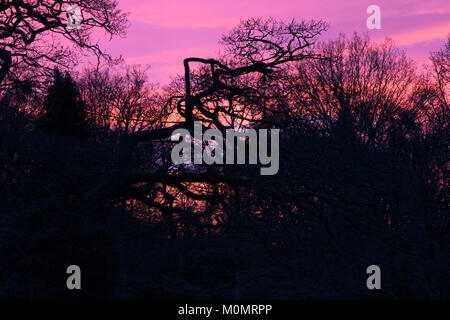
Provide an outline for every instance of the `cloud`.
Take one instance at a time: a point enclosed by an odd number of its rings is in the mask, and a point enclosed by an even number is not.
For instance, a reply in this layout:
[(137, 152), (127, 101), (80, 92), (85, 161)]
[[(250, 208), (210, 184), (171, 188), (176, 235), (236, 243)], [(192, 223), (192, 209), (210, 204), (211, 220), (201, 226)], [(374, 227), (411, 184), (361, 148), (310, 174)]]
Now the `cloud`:
[(345, 2), (334, 0), (309, 1), (283, 0), (166, 0), (146, 2), (139, 0), (120, 0), (119, 5), (126, 11), (130, 12), (131, 27), (126, 39), (119, 39), (105, 45), (115, 55), (122, 54), (128, 63), (151, 64), (153, 76), (164, 82), (175, 72), (182, 72), (182, 60), (188, 56), (215, 56), (215, 52), (219, 49), (218, 42), (221, 36), (237, 25), (241, 19), (252, 17), (273, 17), (288, 20), (294, 18), (298, 20), (305, 19), (325, 19), (331, 23), (330, 30), (322, 36), (322, 40), (329, 39), (341, 31), (350, 34), (354, 32), (368, 32), (366, 25), (367, 14), (366, 9), (369, 5), (375, 3), (381, 7), (382, 23), (382, 30), (368, 31), (372, 39), (378, 40), (388, 37), (394, 39), (397, 45), (407, 47), (413, 59), (422, 59), (429, 54), (429, 50), (438, 50), (436, 39), (445, 38), (450, 30), (450, 8), (447, 0), (429, 0), (425, 1), (413, 0), (381, 0), (373, 1), (350, 0)]
[(431, 26), (418, 30), (411, 31), (393, 35), (392, 37), (397, 45), (402, 46), (407, 46), (426, 41), (431, 41), (437, 39), (442, 39), (446, 38), (449, 34), (450, 30), (450, 22), (432, 26)]
[(163, 51), (147, 55), (126, 57), (124, 61), (128, 64), (132, 64), (151, 65), (151, 77), (154, 79), (168, 81), (170, 77), (183, 72), (183, 60), (188, 57), (200, 57), (205, 58), (217, 56), (218, 47), (214, 45), (203, 45), (199, 46), (183, 47), (178, 49)]

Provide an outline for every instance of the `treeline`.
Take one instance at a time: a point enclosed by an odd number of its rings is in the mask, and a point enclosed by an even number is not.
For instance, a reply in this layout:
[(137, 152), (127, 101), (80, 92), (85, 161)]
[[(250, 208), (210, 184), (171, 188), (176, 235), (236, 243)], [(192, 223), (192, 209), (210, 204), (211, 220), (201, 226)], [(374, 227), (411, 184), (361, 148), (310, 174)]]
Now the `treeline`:
[[(172, 297), (196, 296), (202, 287), (206, 297), (270, 297), (303, 298), (370, 297), (363, 278), (366, 266), (379, 263), (387, 272), (387, 284), (380, 298), (449, 298), (449, 118), (450, 38), (440, 52), (432, 53), (428, 67), (420, 68), (390, 41), (377, 44), (358, 34), (321, 43), (316, 40), (327, 26), (321, 22), (285, 22), (253, 19), (244, 22), (222, 39), (227, 54), (216, 59), (185, 59), (185, 73), (166, 86), (156, 86), (148, 82), (147, 71), (136, 67), (89, 68), (77, 74), (54, 70), (48, 85), (36, 91), (28, 81), (18, 81), (0, 93), (1, 255), (3, 295), (52, 297), (67, 293), (58, 283), (63, 283), (65, 266), (75, 264), (86, 265), (93, 285), (87, 293), (89, 298), (105, 294), (115, 297), (127, 297), (130, 273), (142, 253), (146, 271), (139, 269), (133, 294), (139, 297), (165, 296)], [(281, 128), (280, 172), (272, 177), (260, 177), (258, 165), (175, 166), (171, 161), (171, 134), (175, 128), (192, 129), (193, 120), (201, 120), (206, 128)], [(172, 280), (155, 280), (166, 266)], [(229, 264), (220, 277), (211, 280), (211, 273)], [(194, 262), (185, 257), (187, 248), (200, 257)], [(248, 280), (265, 270), (269, 275), (262, 280)], [(137, 280), (154, 279), (147, 288)], [(297, 288), (281, 284), (288, 278)], [(198, 241), (205, 246), (199, 249), (190, 246)], [(225, 287), (206, 289), (213, 283)], [(266, 288), (257, 294), (257, 285)]]

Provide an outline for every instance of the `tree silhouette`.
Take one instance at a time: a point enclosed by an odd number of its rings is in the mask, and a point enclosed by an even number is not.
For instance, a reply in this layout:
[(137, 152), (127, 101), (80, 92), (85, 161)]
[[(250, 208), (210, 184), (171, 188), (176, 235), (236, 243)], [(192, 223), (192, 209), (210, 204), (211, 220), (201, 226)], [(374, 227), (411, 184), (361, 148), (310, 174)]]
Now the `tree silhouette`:
[[(114, 178), (115, 183), (108, 181), (81, 202), (85, 205), (95, 203), (117, 188), (121, 189), (127, 199), (137, 200), (151, 208), (169, 215), (173, 214), (189, 221), (197, 220), (199, 225), (210, 225), (211, 216), (205, 213), (198, 213), (198, 219), (192, 219), (188, 211), (173, 205), (171, 192), (180, 193), (192, 199), (218, 201), (214, 191), (220, 183), (241, 183), (245, 185), (249, 183), (247, 178), (228, 177), (216, 172), (196, 173), (185, 173), (181, 167), (174, 171), (167, 158), (155, 167), (130, 167), (129, 159), (140, 144), (169, 138), (175, 129), (180, 128), (192, 129), (194, 120), (201, 120), (209, 126), (213, 126), (221, 130), (232, 128), (235, 121), (248, 120), (259, 123), (267, 109), (259, 108), (271, 99), (263, 90), (259, 90), (258, 83), (268, 81), (272, 75), (276, 79), (277, 70), (305, 59), (321, 59), (311, 49), (318, 37), (326, 28), (326, 23), (319, 21), (307, 21), (285, 23), (277, 20), (251, 19), (244, 21), (222, 40), (228, 53), (226, 57), (216, 59), (188, 58), (184, 60), (184, 77), (181, 84), (175, 84), (174, 94), (168, 100), (169, 108), (177, 112), (179, 124), (163, 128), (137, 131), (121, 138), (121, 152), (116, 167), (121, 169), (128, 186), (117, 185), (118, 180)], [(210, 194), (198, 194), (184, 184), (204, 184), (203, 190), (211, 190)], [(194, 62), (202, 65), (198, 72), (192, 72), (191, 66)], [(163, 197), (157, 192), (152, 192), (150, 185), (163, 191)], [(251, 110), (251, 118), (247, 118), (247, 110)]]
[[(0, 2), (0, 58), (2, 62), (0, 73), (0, 84), (6, 87), (5, 79), (12, 81), (17, 80), (18, 74), (23, 77), (19, 80), (29, 79), (36, 85), (42, 80), (42, 76), (48, 76), (52, 72), (55, 65), (66, 68), (72, 66), (77, 59), (79, 50), (88, 50), (96, 54), (99, 58), (103, 57), (111, 60), (91, 38), (91, 32), (96, 29), (101, 29), (111, 36), (122, 35), (126, 25), (126, 15), (117, 8), (117, 2), (113, 0), (73, 1), (57, 0), (59, 1), (41, 0), (31, 2), (20, 0), (7, 0)], [(79, 6), (82, 15), (81, 27), (77, 29), (70, 28), (67, 23), (66, 10), (71, 6)]]
[[(96, 298), (243, 298), (447, 298), (450, 294), (448, 262), (450, 249), (448, 138), (448, 46), (431, 56), (432, 67), (427, 74), (419, 72), (405, 54), (389, 40), (376, 44), (363, 35), (343, 36), (319, 44), (318, 38), (327, 25), (319, 21), (285, 22), (273, 19), (251, 19), (244, 21), (221, 40), (226, 52), (217, 58), (186, 57), (182, 74), (166, 87), (151, 87), (144, 71), (136, 67), (86, 69), (80, 77), (56, 71), (41, 104), (32, 97), (29, 83), (22, 81), (0, 93), (0, 192), (1, 199), (0, 232), (0, 281), (0, 296), (73, 297), (61, 288), (63, 269), (74, 262), (86, 267), (88, 286), (79, 295)], [(256, 165), (174, 165), (170, 158), (173, 130), (183, 128), (192, 131), (194, 121), (201, 120), (205, 128), (280, 129), (280, 170), (276, 176), (261, 176)], [(378, 293), (368, 292), (361, 278), (368, 264), (379, 263), (383, 270), (383, 290)], [(38, 120), (29, 110), (30, 106), (43, 111)], [(18, 79), (28, 78), (25, 70), (19, 69)], [(82, 139), (86, 126), (90, 135)]]
[(88, 120), (91, 125), (105, 135), (113, 131), (117, 134), (124, 135), (134, 132), (152, 128), (161, 123), (168, 114), (160, 107), (163, 103), (162, 99), (148, 79), (146, 71), (136, 66), (114, 69), (109, 67), (101, 69), (93, 68), (86, 69), (78, 82), (82, 98), (86, 105)]
[(47, 95), (44, 102), (44, 113), (41, 119), (41, 126), (44, 131), (49, 131), (63, 135), (69, 135), (81, 137), (87, 134), (87, 126), (84, 103), (81, 98), (76, 84), (69, 73), (62, 74), (59, 70), (55, 70), (53, 84), (49, 87)]

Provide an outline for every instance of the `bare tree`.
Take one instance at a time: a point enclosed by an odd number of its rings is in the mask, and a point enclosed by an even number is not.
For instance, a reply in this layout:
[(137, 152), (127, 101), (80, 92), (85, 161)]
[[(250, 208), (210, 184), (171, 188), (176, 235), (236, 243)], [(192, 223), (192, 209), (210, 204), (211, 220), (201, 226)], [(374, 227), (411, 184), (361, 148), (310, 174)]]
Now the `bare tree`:
[(165, 113), (161, 95), (158, 93), (158, 89), (154, 84), (149, 83), (146, 70), (136, 66), (127, 66), (123, 68), (89, 68), (85, 70), (79, 81), (80, 88), (83, 99), (86, 104), (89, 122), (93, 128), (99, 129), (105, 133), (113, 131), (122, 135), (153, 128), (164, 121), (167, 117), (167, 113)]
[(354, 139), (369, 144), (382, 146), (390, 136), (389, 131), (400, 132), (405, 136), (412, 127), (397, 128), (401, 122), (407, 115), (409, 106), (408, 100), (416, 82), (416, 77), (412, 62), (389, 41), (379, 44), (372, 44), (367, 36), (356, 35), (351, 39), (347, 39), (342, 35), (336, 40), (323, 44), (319, 50), (329, 60), (309, 61), (299, 64), (298, 79), (296, 83), (298, 96), (296, 98), (299, 116), (309, 117), (327, 133), (339, 129), (346, 139)]
[[(79, 79), (83, 101), (88, 104), (91, 124), (104, 129), (108, 139), (94, 135), (85, 139), (46, 133), (34, 128), (33, 121), (13, 108), (0, 108), (2, 204), (2, 238), (0, 251), (9, 253), (0, 262), (2, 269), (21, 270), (21, 275), (42, 272), (32, 279), (60, 281), (54, 276), (77, 256), (101, 282), (100, 289), (112, 283), (114, 273), (114, 261), (128, 249), (120, 264), (135, 254), (147, 275), (168, 273), (176, 279), (188, 263), (173, 263), (174, 253), (168, 260), (160, 259), (161, 244), (176, 243), (179, 251), (188, 251), (181, 238), (168, 242), (167, 237), (207, 235), (201, 254), (210, 250), (211, 256), (228, 258), (233, 262), (237, 297), (243, 282), (238, 278), (255, 272), (240, 272), (246, 261), (257, 261), (263, 278), (272, 273), (269, 257), (289, 283), (306, 285), (319, 297), (333, 290), (321, 281), (328, 278), (347, 295), (366, 297), (366, 288), (353, 290), (360, 279), (360, 267), (368, 261), (382, 261), (393, 277), (383, 292), (393, 297), (447, 297), (449, 238), (448, 201), (448, 115), (446, 107), (445, 54), (433, 54), (435, 72), (429, 76), (419, 74), (409, 59), (389, 41), (377, 45), (358, 35), (348, 39), (342, 37), (320, 45), (315, 42), (326, 26), (321, 22), (282, 22), (274, 20), (251, 19), (243, 22), (222, 40), (226, 54), (215, 59), (191, 57), (184, 60), (184, 73), (163, 91), (148, 84), (144, 71), (132, 68), (118, 71), (99, 69), (86, 71)], [(260, 177), (256, 166), (174, 165), (169, 157), (174, 143), (169, 140), (176, 128), (191, 129), (195, 120), (201, 120), (206, 127), (224, 129), (240, 127), (281, 128), (280, 169), (276, 176)], [(238, 253), (245, 244), (257, 258)], [(193, 273), (203, 275), (215, 272), (196, 270), (197, 265), (190, 265)], [(160, 237), (155, 251), (149, 250), (149, 243)], [(4, 272), (1, 276), (13, 284), (18, 281)], [(122, 279), (119, 288), (128, 288), (130, 282)], [(185, 291), (187, 285), (181, 283), (175, 291)], [(336, 266), (330, 279), (329, 262)], [(13, 101), (5, 94), (0, 103)], [(151, 223), (136, 223), (134, 216)], [(152, 241), (141, 241), (144, 232)], [(151, 259), (136, 255), (145, 251)], [(237, 233), (245, 234), (246, 244)], [(224, 246), (209, 242), (213, 238)], [(416, 281), (405, 278), (410, 273)]]
[(439, 98), (447, 110), (445, 111), (449, 112), (448, 107), (449, 109), (448, 103), (450, 80), (450, 37), (448, 37), (444, 48), (441, 50), (432, 54), (431, 59), (433, 65), (433, 69), (436, 81), (438, 85), (439, 91)]
[[(122, 142), (124, 147), (133, 150), (132, 146), (142, 142), (170, 137), (174, 129), (183, 127), (191, 129), (194, 120), (200, 120), (209, 125), (221, 129), (231, 128), (236, 121), (246, 120), (257, 121), (262, 119), (261, 102), (268, 98), (263, 90), (259, 91), (257, 84), (284, 66), (306, 59), (320, 58), (310, 50), (318, 36), (326, 29), (326, 24), (319, 21), (286, 23), (275, 20), (251, 19), (243, 22), (223, 39), (227, 56), (217, 59), (207, 59), (192, 57), (184, 60), (184, 70), (183, 89), (169, 100), (183, 120), (180, 124), (157, 130), (147, 130), (136, 132), (125, 137)], [(170, 170), (164, 166), (165, 171), (156, 172), (134, 171), (128, 179), (131, 184), (141, 184), (139, 188), (134, 187), (129, 189), (129, 197), (142, 201), (164, 212), (172, 212), (181, 217), (188, 217), (187, 212), (174, 206), (170, 201), (163, 203), (159, 202), (148, 193), (147, 184), (161, 184), (166, 191), (166, 186), (172, 188), (195, 200), (210, 200), (217, 203), (217, 187), (221, 182), (249, 184), (246, 179), (233, 178), (211, 173), (192, 173)], [(203, 184), (202, 190), (211, 190), (207, 193), (198, 193), (194, 190)], [(200, 69), (192, 70), (193, 63), (201, 64)], [(211, 219), (210, 215), (207, 220), (202, 220), (207, 222)]]
[[(28, 79), (35, 80), (42, 74), (51, 74), (55, 64), (65, 68), (72, 65), (83, 50), (88, 50), (100, 57), (111, 59), (91, 37), (92, 30), (101, 29), (111, 36), (123, 35), (126, 25), (126, 15), (119, 9), (115, 0), (94, 0), (90, 1), (78, 0), (69, 1), (61, 0), (54, 1), (46, 0), (26, 1), (22, 0), (1, 0), (0, 5), (0, 58), (2, 62), (0, 73), (0, 84), (5, 85), (5, 79), (16, 80), (16, 76), (20, 74)], [(81, 11), (81, 25), (79, 29), (69, 27), (67, 23), (66, 9), (76, 4)]]

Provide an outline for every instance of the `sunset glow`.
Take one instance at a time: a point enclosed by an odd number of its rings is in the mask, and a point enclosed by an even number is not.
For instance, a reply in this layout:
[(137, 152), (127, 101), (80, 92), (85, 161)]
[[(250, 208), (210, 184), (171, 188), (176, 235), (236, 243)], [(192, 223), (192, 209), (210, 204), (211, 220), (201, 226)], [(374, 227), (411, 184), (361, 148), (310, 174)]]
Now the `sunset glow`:
[[(382, 309), (371, 303), (386, 300), (426, 301), (449, 300), (450, 222), (450, 156), (449, 152), (450, 94), (450, 0), (348, 0), (59, 0), (0, 0), (0, 236), (0, 301), (54, 302), (79, 301), (94, 302), (139, 301), (150, 318), (201, 319), (289, 319), (327, 309), (335, 316), (338, 305), (344, 306), (346, 318), (357, 301), (371, 302), (366, 305), (368, 313)], [(330, 309), (302, 302), (333, 301)], [(99, 303), (103, 312), (111, 308)]]
[(374, 1), (304, 1), (282, 0), (274, 2), (269, 0), (250, 0), (208, 1), (198, 0), (192, 1), (174, 0), (145, 2), (136, 0), (119, 2), (119, 6), (129, 13), (130, 26), (126, 37), (122, 39), (117, 38), (104, 45), (113, 55), (122, 55), (128, 64), (151, 65), (150, 77), (154, 81), (167, 83), (171, 77), (182, 71), (182, 61), (186, 56), (214, 57), (220, 48), (219, 42), (222, 35), (238, 24), (240, 20), (252, 17), (273, 17), (285, 19), (323, 19), (330, 24), (329, 31), (323, 34), (321, 39), (325, 40), (334, 37), (341, 31), (349, 35), (355, 32), (368, 32), (372, 39), (381, 40), (388, 36), (407, 51), (408, 55), (420, 63), (427, 61), (429, 54), (442, 46), (450, 30), (450, 5), (446, 0), (418, 1), (390, 1), (382, 0), (375, 2), (381, 8), (382, 30), (367, 30), (366, 25), (367, 16), (366, 9)]

